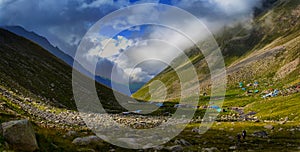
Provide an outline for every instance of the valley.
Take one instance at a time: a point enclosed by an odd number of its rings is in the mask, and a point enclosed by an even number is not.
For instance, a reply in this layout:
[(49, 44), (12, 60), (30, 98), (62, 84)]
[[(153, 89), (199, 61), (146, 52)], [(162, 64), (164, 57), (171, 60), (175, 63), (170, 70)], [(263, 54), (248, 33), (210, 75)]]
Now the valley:
[[(70, 57), (64, 61), (66, 54), (60, 53), (59, 57), (33, 40), (27, 39), (11, 31), (0, 28), (0, 124), (0, 151), (20, 151), (30, 149), (26, 151), (78, 151), (85, 152), (108, 151), (112, 152), (117, 151), (202, 151), (206, 152), (227, 151), (300, 151), (300, 19), (300, 0), (274, 0), (266, 4), (265, 8), (257, 11), (252, 21), (245, 23), (237, 23), (214, 34), (223, 54), (226, 67), (227, 85), (224, 101), (220, 107), (211, 102), (211, 75), (205, 59), (201, 51), (195, 46), (184, 51), (197, 71), (199, 83), (190, 82), (191, 86), (187, 91), (192, 92), (200, 88), (198, 105), (194, 106), (179, 103), (180, 99), (186, 97), (181, 95), (181, 84), (176, 71), (184, 71), (187, 64), (178, 57), (172, 63), (176, 68), (168, 67), (139, 89), (130, 97), (121, 93), (115, 92), (105, 85), (95, 81), (97, 95), (107, 114), (78, 111), (72, 88), (72, 70)], [(159, 126), (163, 123), (172, 120), (180, 122), (181, 118), (176, 119), (172, 117), (178, 108), (189, 110), (194, 109), (195, 113), (190, 121), (179, 135), (164, 144), (150, 148), (144, 145), (143, 149), (128, 149), (116, 146), (98, 137), (93, 131), (97, 126), (90, 127), (83, 121), (88, 118), (106, 127), (108, 133), (117, 137), (117, 131), (106, 120), (111, 119), (123, 126), (135, 129), (147, 129)], [(32, 133), (37, 144), (29, 148), (21, 144), (16, 146), (12, 142), (26, 143), (26, 140), (19, 141), (18, 136), (13, 134), (14, 130), (9, 130), (9, 122), (15, 123), (21, 126), (28, 122), (18, 120), (27, 120), (32, 126)], [(134, 104), (133, 99), (137, 99), (139, 102), (156, 106), (157, 110), (151, 113), (142, 114), (143, 110), (129, 111), (123, 108), (115, 98), (115, 93), (129, 104)], [(218, 113), (214, 123), (204, 134), (199, 134), (201, 123), (206, 122), (203, 118), (206, 111), (213, 111)], [(129, 145), (138, 146), (135, 138), (143, 135), (132, 136), (128, 134), (123, 138), (115, 139)], [(150, 87), (152, 83), (158, 81), (164, 84), (155, 89), (157, 100), (153, 101)], [(77, 69), (73, 71), (81, 76), (80, 83), (85, 84), (84, 80), (93, 81), (87, 74)], [(166, 98), (164, 98), (163, 87), (167, 90)], [(156, 135), (152, 133), (149, 139), (155, 139)], [(246, 132), (245, 139), (241, 136)], [(197, 45), (205, 45), (203, 42)], [(166, 130), (171, 128), (162, 128)]]

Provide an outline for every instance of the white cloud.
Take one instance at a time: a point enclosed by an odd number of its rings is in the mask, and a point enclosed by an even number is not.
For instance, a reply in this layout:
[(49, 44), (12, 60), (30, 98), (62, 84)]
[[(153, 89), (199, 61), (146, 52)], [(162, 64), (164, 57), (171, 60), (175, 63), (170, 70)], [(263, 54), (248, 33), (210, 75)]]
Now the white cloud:
[(247, 13), (252, 13), (252, 11), (253, 7), (257, 6), (260, 2), (260, 0), (210, 0), (211, 2), (221, 9), (221, 12), (226, 13), (228, 15), (235, 15)]

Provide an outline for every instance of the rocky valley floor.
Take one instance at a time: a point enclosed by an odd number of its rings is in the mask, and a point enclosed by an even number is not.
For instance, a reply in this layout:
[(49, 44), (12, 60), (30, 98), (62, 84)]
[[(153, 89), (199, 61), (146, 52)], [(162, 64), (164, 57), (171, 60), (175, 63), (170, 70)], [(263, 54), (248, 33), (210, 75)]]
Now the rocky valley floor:
[[(201, 122), (201, 116), (195, 116), (191, 123), (185, 129), (180, 135), (163, 145), (148, 149), (138, 150), (139, 151), (258, 151), (262, 150), (267, 151), (300, 151), (300, 123), (296, 120), (291, 120), (287, 117), (277, 120), (263, 120), (256, 116), (256, 112), (250, 112), (243, 107), (230, 107), (228, 112), (221, 113), (216, 122), (205, 134), (198, 134), (199, 126)], [(78, 112), (55, 107), (43, 102), (32, 99), (26, 98), (11, 91), (6, 90), (2, 86), (0, 95), (1, 99), (0, 106), (1, 122), (7, 122), (15, 120), (21, 120), (26, 119), (32, 122), (38, 146), (38, 151), (133, 151), (135, 150), (124, 149), (110, 144), (97, 137), (85, 124)], [(124, 125), (139, 129), (155, 127), (166, 121), (171, 116), (148, 116), (129, 114), (131, 115), (115, 114), (110, 114), (106, 116)], [(6, 150), (12, 150), (15, 148), (8, 143), (2, 135), (0, 139), (1, 143), (1, 151)], [(247, 131), (247, 135), (245, 139), (238, 140), (237, 135), (242, 133), (243, 129)], [(126, 137), (129, 144), (135, 144), (133, 137)], [(87, 114), (86, 117), (95, 117), (99, 122), (101, 119), (92, 114)], [(300, 95), (296, 93), (290, 96), (296, 98)]]

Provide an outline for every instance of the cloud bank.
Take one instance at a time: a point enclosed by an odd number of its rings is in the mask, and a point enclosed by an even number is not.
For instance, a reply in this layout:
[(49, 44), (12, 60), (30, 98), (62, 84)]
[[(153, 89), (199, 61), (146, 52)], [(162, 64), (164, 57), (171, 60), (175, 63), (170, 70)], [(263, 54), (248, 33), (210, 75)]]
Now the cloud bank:
[[(69, 54), (73, 56), (83, 36), (92, 25), (104, 16), (115, 10), (128, 6), (140, 3), (158, 3), (158, 0), (144, 0), (140, 1), (124, 0), (55, 0), (0, 0), (0, 25), (18, 25), (22, 26), (28, 30), (33, 31), (47, 38), (53, 44), (57, 46)], [(185, 49), (193, 44), (183, 36), (174, 31), (161, 27), (148, 27), (139, 26), (129, 29), (125, 35), (120, 35), (113, 38), (105, 37), (105, 33), (102, 35), (93, 37), (90, 42), (93, 47), (84, 55), (88, 61), (98, 61), (98, 66), (97, 74), (110, 79), (111, 67), (116, 67), (120, 73), (120, 76), (129, 77), (131, 81), (138, 82), (146, 82), (166, 67), (166, 64), (159, 61), (148, 61), (133, 67), (132, 63), (135, 63), (144, 56), (162, 59), (165, 61), (170, 61), (180, 53), (174, 47), (168, 44), (176, 44), (177, 49)], [(253, 12), (253, 8), (260, 7), (262, 0), (171, 0), (164, 3), (176, 6), (189, 12), (203, 21), (211, 31), (216, 31), (223, 26), (244, 20), (251, 20)], [(108, 31), (120, 28), (125, 25), (124, 21), (120, 20), (117, 22), (112, 23)], [(156, 12), (149, 10), (134, 10), (138, 13), (150, 14), (154, 19)], [(127, 21), (133, 23), (139, 20), (140, 15), (127, 17)], [(185, 30), (195, 31), (199, 30), (198, 27), (194, 27), (192, 22)], [(153, 41), (147, 42), (146, 39), (157, 39), (170, 43), (155, 42)], [(99, 52), (105, 44), (107, 50), (104, 54)], [(96, 42), (101, 41), (102, 44), (93, 44), (94, 40)], [(176, 18), (169, 18), (165, 20), (176, 20)], [(188, 25), (182, 21), (177, 22), (182, 22), (182, 26)]]

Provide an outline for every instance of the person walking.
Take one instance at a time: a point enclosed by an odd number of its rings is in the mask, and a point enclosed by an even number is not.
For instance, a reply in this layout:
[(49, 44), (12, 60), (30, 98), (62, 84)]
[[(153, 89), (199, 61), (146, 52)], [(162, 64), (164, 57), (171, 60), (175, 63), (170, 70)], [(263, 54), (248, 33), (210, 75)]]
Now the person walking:
[(244, 130), (243, 129), (242, 134), (243, 140), (245, 140), (246, 136), (246, 131)]

